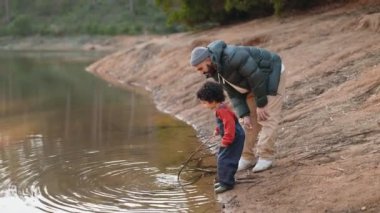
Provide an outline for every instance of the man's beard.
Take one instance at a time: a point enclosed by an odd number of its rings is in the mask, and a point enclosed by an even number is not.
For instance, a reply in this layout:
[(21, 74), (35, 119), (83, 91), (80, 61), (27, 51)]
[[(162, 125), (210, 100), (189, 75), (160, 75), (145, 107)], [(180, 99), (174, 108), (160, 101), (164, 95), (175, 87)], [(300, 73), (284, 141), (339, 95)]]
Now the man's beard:
[(216, 68), (212, 65), (211, 64), (207, 64), (207, 72), (206, 72), (203, 74), (207, 77), (205, 78), (209, 78), (212, 77), (212, 74), (213, 76), (216, 71)]

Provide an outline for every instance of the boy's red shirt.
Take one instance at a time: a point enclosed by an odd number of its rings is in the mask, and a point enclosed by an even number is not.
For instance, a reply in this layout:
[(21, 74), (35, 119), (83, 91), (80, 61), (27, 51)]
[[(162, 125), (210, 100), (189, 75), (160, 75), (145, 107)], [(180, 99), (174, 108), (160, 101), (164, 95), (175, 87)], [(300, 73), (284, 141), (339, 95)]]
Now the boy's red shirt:
[[(220, 104), (220, 105), (215, 111), (215, 113), (216, 117), (222, 120), (224, 128), (224, 134), (222, 138), (221, 146), (226, 147), (230, 145), (233, 141), (235, 137), (235, 122), (237, 118), (236, 117), (234, 113), (229, 107), (224, 104)], [(220, 132), (218, 127), (216, 127), (216, 130), (219, 135), (219, 131)]]

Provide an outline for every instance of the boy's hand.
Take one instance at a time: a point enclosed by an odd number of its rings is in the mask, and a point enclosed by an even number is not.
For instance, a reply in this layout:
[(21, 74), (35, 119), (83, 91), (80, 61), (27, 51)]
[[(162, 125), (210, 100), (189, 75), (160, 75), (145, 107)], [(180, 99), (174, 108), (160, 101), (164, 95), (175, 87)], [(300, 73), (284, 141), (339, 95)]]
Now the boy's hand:
[(218, 136), (219, 135), (219, 131), (218, 130), (214, 130), (213, 136)]

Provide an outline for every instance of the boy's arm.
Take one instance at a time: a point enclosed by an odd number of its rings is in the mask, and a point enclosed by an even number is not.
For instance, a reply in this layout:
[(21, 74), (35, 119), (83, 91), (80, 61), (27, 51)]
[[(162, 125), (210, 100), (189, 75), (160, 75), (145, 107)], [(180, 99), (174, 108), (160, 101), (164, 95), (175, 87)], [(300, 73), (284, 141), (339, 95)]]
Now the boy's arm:
[(225, 109), (223, 109), (218, 111), (219, 118), (222, 120), (224, 128), (224, 135), (222, 139), (221, 146), (224, 147), (228, 147), (233, 141), (235, 137), (235, 118), (233, 114), (227, 110)]

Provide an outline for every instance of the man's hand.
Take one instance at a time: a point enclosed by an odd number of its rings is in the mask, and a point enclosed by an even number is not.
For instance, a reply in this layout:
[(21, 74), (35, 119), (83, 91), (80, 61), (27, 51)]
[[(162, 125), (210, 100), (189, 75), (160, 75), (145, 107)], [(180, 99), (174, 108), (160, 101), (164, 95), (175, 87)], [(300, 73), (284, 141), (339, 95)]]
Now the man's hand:
[(253, 128), (252, 123), (250, 116), (244, 116), (242, 119), (243, 126), (248, 129), (252, 129)]
[(258, 120), (260, 121), (264, 121), (268, 119), (269, 117), (269, 115), (266, 110), (267, 107), (265, 106), (261, 108), (257, 107), (256, 112), (257, 112)]

